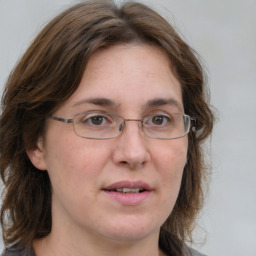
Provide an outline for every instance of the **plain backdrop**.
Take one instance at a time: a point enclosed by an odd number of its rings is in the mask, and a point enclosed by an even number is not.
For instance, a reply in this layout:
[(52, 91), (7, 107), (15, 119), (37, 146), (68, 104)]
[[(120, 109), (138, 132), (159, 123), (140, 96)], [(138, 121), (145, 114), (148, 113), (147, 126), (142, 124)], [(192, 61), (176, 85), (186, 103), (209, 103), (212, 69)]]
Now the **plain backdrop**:
[[(256, 127), (256, 43), (256, 0), (239, 1), (235, 0), (163, 0), (157, 1), (147, 0), (143, 1), (157, 10), (175, 26), (185, 39), (201, 56), (209, 77), (209, 83), (211, 90), (211, 103), (218, 111), (218, 120), (210, 143), (210, 150), (212, 166), (211, 173), (211, 183), (206, 203), (199, 220), (200, 226), (195, 232), (196, 248), (209, 256), (256, 256), (256, 149)], [(77, 2), (72, 0), (0, 0), (0, 89), (1, 91), (9, 73), (29, 44), (43, 26), (60, 11)]]

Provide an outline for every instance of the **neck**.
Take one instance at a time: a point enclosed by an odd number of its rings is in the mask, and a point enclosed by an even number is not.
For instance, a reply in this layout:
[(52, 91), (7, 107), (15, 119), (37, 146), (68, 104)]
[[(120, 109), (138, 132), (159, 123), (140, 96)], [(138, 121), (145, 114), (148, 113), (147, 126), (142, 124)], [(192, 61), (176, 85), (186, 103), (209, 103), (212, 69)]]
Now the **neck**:
[(72, 236), (72, 234), (68, 232), (68, 239), (66, 239), (62, 236), (56, 236), (53, 232), (46, 237), (33, 242), (34, 249), (37, 256), (45, 256), (43, 255), (52, 256), (96, 256), (100, 255), (109, 256), (115, 255), (124, 256), (136, 255), (145, 256), (162, 256), (166, 255), (162, 253), (158, 247), (158, 236), (154, 239), (150, 238), (146, 238), (141, 240), (128, 242), (126, 241), (116, 241), (105, 239), (105, 242), (103, 239), (85, 238), (81, 239), (81, 237), (77, 240), (71, 239), (77, 236)]

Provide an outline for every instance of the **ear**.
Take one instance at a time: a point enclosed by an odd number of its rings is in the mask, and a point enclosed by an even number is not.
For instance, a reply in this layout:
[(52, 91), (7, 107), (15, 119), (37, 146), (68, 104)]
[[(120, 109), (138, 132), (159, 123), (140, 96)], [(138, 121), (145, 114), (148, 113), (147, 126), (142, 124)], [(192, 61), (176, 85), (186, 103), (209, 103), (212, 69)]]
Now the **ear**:
[(44, 170), (48, 169), (46, 167), (45, 155), (44, 151), (42, 138), (39, 138), (37, 144), (32, 148), (26, 150), (26, 152), (30, 160), (35, 167), (40, 170)]

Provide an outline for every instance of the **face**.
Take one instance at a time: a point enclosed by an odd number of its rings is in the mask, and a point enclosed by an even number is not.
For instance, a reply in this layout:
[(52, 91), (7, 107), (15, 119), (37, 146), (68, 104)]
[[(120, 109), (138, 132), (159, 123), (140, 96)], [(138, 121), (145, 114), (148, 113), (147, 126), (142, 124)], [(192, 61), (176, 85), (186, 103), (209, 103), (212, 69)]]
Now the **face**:
[[(43, 143), (38, 142), (38, 148), (27, 153), (36, 168), (48, 171), (52, 185), (52, 213), (53, 225), (52, 232), (57, 232), (61, 229), (62, 235), (67, 228), (69, 234), (81, 234), (100, 239), (106, 239), (120, 241), (136, 241), (154, 236), (158, 236), (160, 228), (173, 209), (179, 191), (187, 154), (187, 137), (171, 140), (152, 139), (145, 136), (141, 129), (140, 122), (135, 121), (127, 122), (121, 135), (117, 138), (106, 140), (95, 140), (78, 137), (74, 132), (72, 124), (67, 124), (49, 119)], [(156, 47), (143, 44), (139, 45), (121, 45), (99, 51), (92, 56), (87, 66), (80, 85), (73, 95), (53, 114), (62, 118), (71, 118), (78, 113), (90, 111), (110, 112), (115, 113), (125, 118), (138, 119), (154, 113), (183, 112), (181, 86), (173, 74), (168, 60), (164, 53)], [(124, 188), (143, 188), (143, 193), (134, 193), (133, 189), (125, 193), (115, 190)]]

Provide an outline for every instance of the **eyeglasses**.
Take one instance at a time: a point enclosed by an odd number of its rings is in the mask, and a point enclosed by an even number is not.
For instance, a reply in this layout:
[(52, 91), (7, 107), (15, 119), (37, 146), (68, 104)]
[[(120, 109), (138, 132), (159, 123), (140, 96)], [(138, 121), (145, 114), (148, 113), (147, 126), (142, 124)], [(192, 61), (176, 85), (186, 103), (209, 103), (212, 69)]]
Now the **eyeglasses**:
[(75, 133), (82, 138), (103, 140), (115, 138), (121, 135), (125, 127), (126, 122), (131, 121), (136, 121), (140, 122), (141, 129), (147, 137), (155, 139), (162, 139), (164, 140), (181, 138), (188, 134), (192, 126), (191, 123), (196, 121), (196, 119), (185, 114), (180, 113), (156, 114), (146, 116), (141, 119), (126, 119), (116, 114), (112, 113), (90, 112), (85, 112), (74, 115), (73, 119), (67, 119), (61, 118), (54, 116), (50, 116), (51, 119), (58, 121), (63, 122), (67, 124), (72, 123)]

